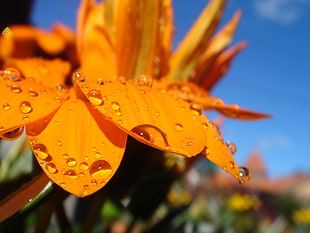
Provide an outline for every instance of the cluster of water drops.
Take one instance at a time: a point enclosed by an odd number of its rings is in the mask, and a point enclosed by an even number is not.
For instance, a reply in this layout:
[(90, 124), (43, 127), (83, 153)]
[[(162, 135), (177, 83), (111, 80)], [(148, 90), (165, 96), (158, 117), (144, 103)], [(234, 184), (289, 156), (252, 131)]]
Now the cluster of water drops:
[[(112, 174), (112, 168), (108, 161), (101, 159), (101, 156), (99, 152), (95, 153), (95, 161), (89, 164), (89, 157), (87, 156), (84, 157), (84, 161), (80, 162), (73, 157), (65, 153), (62, 156), (63, 162), (57, 162), (58, 166), (57, 166), (53, 159), (53, 157), (48, 151), (47, 147), (43, 144), (32, 141), (34, 153), (38, 160), (41, 166), (53, 177), (57, 177), (60, 181), (59, 185), (66, 189), (67, 185), (70, 185), (70, 180), (74, 181), (75, 180), (82, 179), (80, 182), (83, 182), (83, 177), (84, 178), (90, 177), (90, 182), (92, 186), (96, 186), (101, 184), (105, 184)], [(83, 195), (87, 195), (87, 190), (91, 188), (87, 182), (85, 178), (85, 183), (83, 187), (85, 190)], [(61, 146), (63, 144), (59, 141), (57, 141), (57, 145)], [(69, 178), (69, 181), (67, 183), (65, 178)]]

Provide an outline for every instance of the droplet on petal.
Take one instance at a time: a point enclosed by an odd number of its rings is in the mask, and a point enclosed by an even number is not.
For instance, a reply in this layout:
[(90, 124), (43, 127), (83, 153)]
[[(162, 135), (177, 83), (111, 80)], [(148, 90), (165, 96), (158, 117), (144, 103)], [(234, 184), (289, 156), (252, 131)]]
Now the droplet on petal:
[(14, 81), (12, 82), (20, 81), (22, 80), (20, 74), (18, 70), (14, 68), (8, 68), (4, 70), (2, 74), (3, 74), (3, 79), (9, 81)]
[(66, 171), (65, 170), (64, 175), (72, 179), (77, 179), (78, 177), (78, 176), (77, 172), (71, 169), (70, 169)]
[(11, 107), (8, 103), (4, 103), (3, 106), (2, 106), (4, 111), (7, 111), (11, 109)]
[(89, 168), (89, 167), (88, 163), (84, 162), (82, 162), (79, 167), (80, 167), (81, 170), (87, 171)]
[(85, 79), (85, 74), (80, 72), (75, 72), (72, 77), (72, 81), (75, 82), (75, 81), (80, 82), (85, 82), (86, 78)]
[(96, 161), (90, 166), (89, 171), (90, 175), (95, 179), (100, 180), (105, 180), (108, 178), (109, 178), (112, 173), (112, 169), (110, 165), (107, 161), (101, 160), (97, 160), (99, 161)]
[(46, 166), (46, 170), (47, 169), (49, 173), (54, 174), (58, 172), (57, 168), (56, 170), (56, 165), (52, 163), (48, 163)]
[(31, 105), (28, 101), (24, 101), (20, 103), (19, 108), (21, 112), (22, 113), (27, 114), (31, 112), (33, 111), (31, 110), (33, 110)]
[(19, 127), (21, 128), (17, 128), (9, 132), (2, 134), (1, 137), (2, 138), (6, 140), (15, 140), (21, 136), (24, 131), (24, 127)]
[(183, 125), (179, 123), (178, 123), (174, 125), (174, 129), (178, 132), (180, 132), (184, 131)]
[(239, 183), (242, 184), (246, 182), (250, 179), (251, 175), (250, 171), (245, 167), (240, 167), (239, 174)]
[(190, 108), (195, 115), (201, 115), (202, 111), (202, 106), (200, 104), (196, 103), (191, 103), (190, 106)]
[(35, 91), (31, 89), (30, 88), (28, 92), (29, 96), (35, 97), (38, 96), (38, 93)]
[(99, 106), (105, 103), (104, 102), (102, 99), (102, 96), (100, 91), (95, 89), (91, 90), (90, 90), (87, 95), (88, 98), (91, 103), (97, 106)]
[(66, 163), (69, 167), (73, 167), (77, 165), (77, 161), (73, 158), (68, 158), (70, 159), (67, 159)]
[(236, 145), (232, 142), (226, 142), (226, 144), (229, 150), (232, 154), (235, 154), (237, 150), (237, 149)]
[(131, 131), (137, 135), (150, 142), (151, 143), (161, 147), (165, 147), (165, 148), (169, 146), (166, 134), (156, 127), (151, 125), (149, 125), (145, 124), (147, 125), (142, 125), (134, 127)]
[(112, 110), (116, 111), (120, 109), (120, 107), (119, 103), (114, 101), (115, 102), (112, 102), (110, 106)]
[(20, 86), (14, 84), (14, 85), (11, 86), (11, 91), (14, 93), (21, 93), (22, 92), (22, 88), (21, 90)]
[(141, 75), (138, 80), (138, 85), (142, 86), (151, 87), (152, 87), (153, 81), (152, 77), (148, 75)]
[(38, 143), (40, 144), (35, 144), (33, 147), (34, 154), (40, 159), (45, 160), (47, 159), (49, 155), (48, 152), (48, 151), (45, 145), (43, 144)]

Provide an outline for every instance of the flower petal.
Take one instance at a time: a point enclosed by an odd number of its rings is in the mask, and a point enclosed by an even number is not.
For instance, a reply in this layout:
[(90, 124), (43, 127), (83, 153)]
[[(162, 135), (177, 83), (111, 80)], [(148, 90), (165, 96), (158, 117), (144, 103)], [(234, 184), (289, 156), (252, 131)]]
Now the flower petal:
[(15, 67), (21, 72), (24, 77), (30, 78), (34, 78), (36, 81), (52, 88), (56, 88), (60, 86), (65, 86), (66, 78), (68, 76), (71, 67), (69, 63), (60, 59), (47, 60), (40, 58), (29, 58), (25, 59), (10, 59), (7, 64), (4, 65), (7, 67)]
[(77, 44), (78, 54), (81, 64), (80, 70), (81, 70), (90, 77), (96, 77), (104, 73), (108, 77), (116, 75), (116, 58), (114, 49), (108, 32), (105, 26), (104, 17), (104, 6), (103, 2), (97, 3), (92, 0), (83, 0), (79, 10), (78, 18), (77, 39)]
[(217, 26), (222, 15), (226, 1), (224, 0), (212, 0), (208, 5), (203, 11), (187, 35), (183, 40), (173, 55), (171, 59), (171, 65), (170, 70), (168, 76), (169, 80), (181, 80), (185, 81), (189, 79), (197, 64), (199, 58), (208, 45), (209, 41)]
[(246, 169), (241, 167), (239, 168), (233, 156), (235, 152), (235, 146), (231, 143), (225, 143), (221, 137), (219, 132), (217, 128), (213, 123), (208, 121), (202, 114), (200, 118), (203, 123), (204, 124), (207, 136), (207, 141), (205, 149), (202, 152), (203, 155), (212, 162), (220, 167), (237, 179), (242, 183), (247, 182), (250, 177), (250, 173)]
[(1, 95), (0, 106), (0, 137), (5, 137), (4, 134), (22, 126), (42, 118), (57, 110), (61, 104), (61, 99), (55, 90), (52, 90), (30, 79), (24, 79), (20, 76), (18, 71), (12, 68), (0, 72), (0, 91)]
[(158, 85), (158, 88), (164, 89), (166, 93), (176, 99), (181, 99), (186, 101), (192, 104), (192, 106), (196, 106), (196, 109), (213, 110), (215, 110), (226, 116), (243, 120), (256, 120), (264, 118), (269, 118), (270, 115), (242, 108), (237, 105), (230, 104), (226, 104), (220, 99), (212, 96), (205, 90), (193, 83), (189, 82), (184, 82), (180, 81), (170, 82), (161, 81)]
[(43, 131), (38, 131), (36, 123), (27, 126), (27, 134), (36, 158), (44, 171), (50, 178), (54, 182), (67, 191), (81, 197), (87, 196), (101, 189), (110, 179), (116, 171), (120, 163), (125, 149), (127, 136), (124, 132), (102, 117), (102, 115), (87, 102), (77, 99), (72, 98), (64, 103)]
[(172, 8), (170, 0), (155, 0), (151, 1), (143, 0), (138, 2), (134, 0), (120, 0), (116, 7), (115, 22), (116, 23), (115, 46), (117, 55), (118, 67), (118, 75), (129, 77), (136, 81), (141, 74), (147, 74), (157, 78), (166, 74), (168, 70), (168, 57), (171, 51), (173, 25), (172, 20)]
[(200, 84), (202, 79), (206, 82), (208, 82), (208, 77), (206, 77), (206, 73), (213, 68), (215, 60), (231, 42), (240, 19), (241, 15), (241, 10), (237, 11), (229, 22), (211, 39), (206, 49), (201, 56), (200, 56), (190, 81), (195, 83)]
[(188, 156), (192, 156), (200, 153), (205, 144), (205, 136), (203, 128), (200, 121), (196, 118), (196, 114), (192, 112), (188, 103), (181, 100), (176, 100), (168, 95), (156, 89), (151, 87), (152, 81), (149, 76), (140, 76), (139, 84), (124, 80), (120, 77), (118, 81), (110, 80), (103, 81), (99, 79), (98, 82), (89, 81), (77, 82), (84, 94), (89, 100), (106, 118), (110, 119), (132, 136), (141, 142), (159, 149), (176, 153)]

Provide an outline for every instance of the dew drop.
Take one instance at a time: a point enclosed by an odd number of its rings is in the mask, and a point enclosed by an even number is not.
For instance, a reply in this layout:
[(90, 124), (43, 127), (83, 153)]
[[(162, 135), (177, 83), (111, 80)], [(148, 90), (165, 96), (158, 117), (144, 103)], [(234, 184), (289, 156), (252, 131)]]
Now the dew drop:
[(31, 112), (32, 112), (33, 109), (31, 105), (28, 101), (24, 101), (20, 103), (19, 108), (22, 113), (27, 114)]
[(152, 87), (153, 81), (152, 77), (148, 75), (141, 75), (138, 80), (138, 85), (143, 86)]
[(87, 185), (84, 185), (83, 187), (84, 189), (88, 189), (91, 188)]
[(202, 124), (204, 129), (207, 130), (208, 128), (208, 123), (205, 122)]
[(202, 106), (200, 104), (196, 103), (191, 103), (190, 106), (190, 108), (195, 115), (201, 115), (202, 111)]
[(24, 131), (24, 127), (19, 127), (21, 128), (17, 128), (9, 132), (2, 134), (1, 137), (2, 138), (6, 140), (14, 140), (20, 137)]
[(30, 121), (29, 120), (29, 116), (23, 116), (23, 118), (22, 119), (26, 122)]
[(78, 174), (76, 173), (77, 172), (71, 169), (70, 169), (66, 171), (65, 170), (64, 175), (72, 179), (77, 179), (78, 178)]
[(250, 179), (251, 175), (250, 171), (245, 167), (240, 167), (239, 174), (239, 183), (242, 184), (246, 182)]
[(103, 103), (104, 105), (104, 101), (102, 100), (102, 96), (100, 91), (95, 89), (90, 90), (87, 94), (87, 96), (90, 102), (95, 105), (98, 106), (102, 105)]
[(80, 172), (79, 175), (81, 177), (85, 177), (87, 175), (83, 172)]
[(165, 148), (170, 145), (168, 143), (166, 134), (158, 128), (154, 126), (146, 124), (145, 125), (141, 125), (134, 127), (131, 131), (135, 134), (143, 138), (151, 143), (161, 147)]
[(237, 149), (236, 145), (232, 142), (226, 142), (226, 144), (229, 150), (232, 154), (235, 154), (237, 150)]
[(36, 144), (33, 146), (33, 150), (36, 156), (41, 159), (44, 160), (46, 160), (49, 156), (46, 146), (43, 144), (42, 144), (38, 143), (40, 144)]
[(155, 114), (158, 118), (160, 116), (160, 112), (158, 111), (156, 111)]
[(104, 81), (101, 79), (97, 79), (97, 85), (104, 85)]
[(75, 72), (72, 77), (72, 81), (74, 82), (78, 81), (76, 82), (85, 82), (86, 78), (85, 79), (85, 74), (80, 72)]
[(46, 166), (46, 170), (47, 169), (49, 173), (54, 174), (58, 172), (57, 168), (56, 170), (56, 165), (52, 163), (48, 163)]
[(89, 168), (89, 167), (88, 163), (84, 162), (82, 162), (79, 167), (80, 167), (81, 170), (87, 171)]
[(96, 180), (91, 180), (91, 182), (93, 186), (97, 186), (97, 184), (98, 184)]
[(7, 111), (11, 109), (11, 107), (8, 103), (4, 103), (2, 107), (4, 111)]
[(116, 116), (122, 116), (122, 112), (120, 110), (116, 110), (115, 113)]
[(17, 85), (12, 85), (11, 87), (11, 91), (14, 93), (21, 93), (22, 91), (22, 89)]
[(120, 108), (120, 106), (118, 102), (114, 101), (110, 104), (111, 109), (115, 111), (119, 110)]
[(77, 163), (75, 159), (74, 158), (70, 158), (68, 159), (67, 159), (66, 163), (69, 167), (73, 167), (77, 165)]
[(35, 97), (38, 96), (38, 93), (32, 89), (30, 88), (28, 92), (29, 96)]
[(56, 142), (57, 146), (62, 146), (62, 142), (59, 140)]
[(66, 183), (65, 182), (61, 182), (60, 185), (63, 189), (64, 188), (66, 187)]
[(99, 161), (96, 161), (90, 166), (89, 171), (90, 175), (95, 179), (104, 180), (110, 177), (112, 173), (112, 169), (110, 165), (107, 161), (101, 160), (97, 160)]
[(69, 155), (65, 153), (65, 154), (62, 155), (63, 159), (68, 159), (69, 157)]
[(235, 167), (235, 162), (234, 161), (230, 161), (229, 163), (229, 167), (232, 169), (236, 168)]
[(4, 73), (3, 78), (4, 80), (16, 82), (16, 81), (20, 81), (22, 80), (20, 74), (18, 70), (14, 68), (8, 68), (4, 70), (3, 75)]
[(180, 132), (184, 131), (183, 125), (179, 123), (178, 123), (174, 125), (174, 129), (178, 132)]
[(97, 159), (101, 158), (101, 154), (98, 152), (95, 153), (95, 158)]

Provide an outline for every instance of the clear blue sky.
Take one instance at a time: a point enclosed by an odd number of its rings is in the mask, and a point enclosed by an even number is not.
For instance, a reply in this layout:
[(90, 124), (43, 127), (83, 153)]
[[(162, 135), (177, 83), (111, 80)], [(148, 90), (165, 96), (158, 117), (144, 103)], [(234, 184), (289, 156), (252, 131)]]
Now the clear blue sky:
[[(241, 8), (244, 12), (233, 43), (245, 39), (249, 42), (247, 49), (239, 55), (234, 62), (228, 75), (217, 85), (212, 94), (221, 98), (227, 103), (236, 103), (243, 107), (268, 113), (273, 115), (273, 119), (251, 122), (247, 122), (235, 120), (227, 120), (223, 128), (225, 133), (224, 138), (237, 144), (238, 151), (235, 158), (241, 165), (252, 150), (257, 149), (262, 152), (270, 176), (275, 177), (299, 171), (310, 172), (310, 125), (309, 121), (310, 107), (310, 0), (229, 0), (222, 23), (226, 22), (233, 14), (236, 9)], [(75, 27), (75, 15), (79, 0), (36, 0), (33, 12), (33, 23), (48, 29), (53, 21), (60, 21), (73, 28)], [(174, 0), (175, 16), (175, 22), (177, 29), (175, 44), (182, 38), (208, 1), (204, 0)]]

